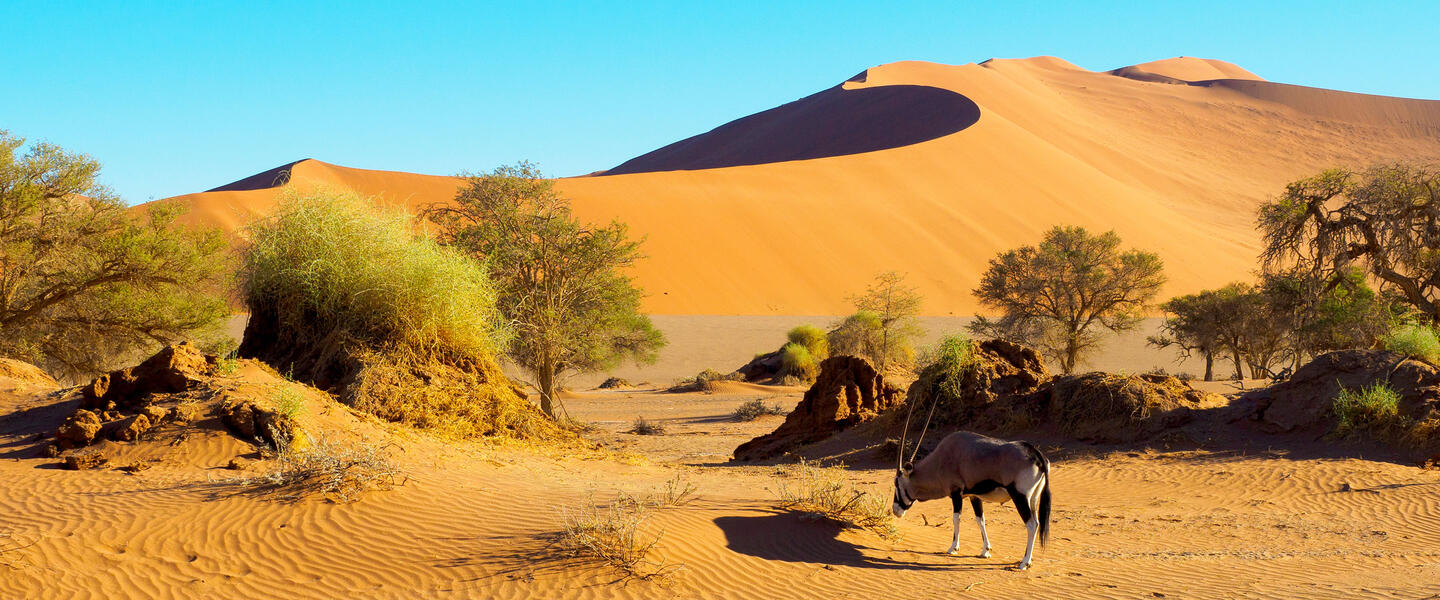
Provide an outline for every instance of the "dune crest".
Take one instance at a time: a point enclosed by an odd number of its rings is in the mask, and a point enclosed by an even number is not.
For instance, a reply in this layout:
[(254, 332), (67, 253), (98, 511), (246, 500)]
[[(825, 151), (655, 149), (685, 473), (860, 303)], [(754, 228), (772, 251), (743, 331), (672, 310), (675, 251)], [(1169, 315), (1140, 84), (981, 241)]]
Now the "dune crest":
[[(927, 299), (923, 310), (930, 315), (971, 315), (979, 308), (971, 292), (992, 255), (1005, 249), (1036, 242), (1049, 227), (1065, 223), (1118, 232), (1128, 245), (1160, 253), (1170, 279), (1164, 297), (1248, 278), (1256, 265), (1255, 207), (1289, 182), (1329, 167), (1399, 160), (1440, 161), (1440, 101), (1381, 97), (1268, 82), (1226, 62), (1184, 58), (1132, 66), (1155, 81), (1086, 70), (1052, 56), (957, 65), (910, 61), (875, 66), (828, 90), (658, 149), (602, 174), (557, 180), (583, 220), (624, 220), (645, 242), (646, 259), (633, 272), (645, 292), (644, 311), (662, 314), (796, 315), (841, 314), (850, 309), (844, 299), (882, 270), (905, 271)], [(353, 169), (307, 159), (290, 165), (290, 185), (342, 185), (415, 209), (452, 199), (460, 181), (452, 177)], [(197, 193), (172, 199), (191, 205), (188, 220), (234, 230), (273, 209), (278, 187)], [(974, 105), (977, 118), (967, 125), (958, 117), (959, 98)]]
[(1143, 80), (1174, 80), (1178, 82), (1193, 82), (1224, 79), (1266, 81), (1261, 77), (1237, 65), (1220, 60), (1181, 56), (1123, 67), (1110, 71), (1111, 74)]

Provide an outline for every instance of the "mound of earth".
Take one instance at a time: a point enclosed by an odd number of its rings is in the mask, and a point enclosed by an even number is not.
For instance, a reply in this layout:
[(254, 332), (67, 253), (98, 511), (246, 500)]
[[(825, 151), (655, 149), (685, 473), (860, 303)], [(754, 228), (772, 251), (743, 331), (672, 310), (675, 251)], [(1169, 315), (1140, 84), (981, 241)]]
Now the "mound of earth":
[(51, 377), (36, 366), (22, 361), (6, 358), (0, 358), (0, 378), (8, 379), (18, 383), (42, 387), (53, 388), (59, 387), (58, 383)]
[(1189, 423), (1194, 418), (1194, 411), (1223, 400), (1217, 396), (1194, 389), (1188, 383), (1167, 375), (1122, 376), (1099, 372), (1055, 377), (1028, 394), (1012, 396), (1007, 401), (995, 404), (979, 419), (993, 428), (1013, 430), (1034, 429), (1051, 429), (1068, 437), (1098, 443), (1123, 443), (1144, 440)]
[(182, 343), (165, 347), (138, 365), (105, 374), (65, 394), (70, 401), (78, 400), (78, 406), (56, 429), (46, 451), (47, 455), (61, 457), (68, 469), (92, 468), (104, 463), (102, 453), (97, 451), (73, 452), (103, 442), (138, 442), (149, 438), (152, 431), (164, 425), (188, 426), (210, 417), (216, 417), (221, 424), (243, 440), (275, 448), (283, 444), (293, 447), (307, 439), (293, 419), (276, 406), (275, 401), (260, 399), (255, 393), (239, 394), (217, 374), (218, 357), (203, 353), (192, 344)]
[(806, 392), (802, 400), (775, 431), (751, 440), (737, 447), (733, 458), (738, 461), (753, 461), (774, 457), (799, 446), (821, 440), (857, 424), (871, 419), (901, 403), (902, 398), (900, 389), (887, 383), (882, 375), (864, 359), (851, 356), (833, 356), (821, 362), (817, 380)]
[(745, 382), (771, 382), (777, 378), (782, 368), (781, 351), (777, 350), (772, 352), (757, 355), (750, 361), (735, 371), (742, 376)]
[(1393, 352), (1376, 350), (1344, 350), (1321, 355), (1297, 370), (1288, 381), (1244, 395), (1237, 406), (1248, 419), (1258, 424), (1262, 430), (1270, 433), (1321, 432), (1334, 428), (1333, 402), (1342, 389), (1361, 389), (1379, 382), (1387, 383), (1401, 397), (1397, 405), (1399, 415), (1417, 424), (1440, 419), (1440, 371), (1437, 367)]
[(976, 344), (974, 350), (975, 364), (959, 374), (959, 381), (949, 381), (954, 375), (949, 374), (938, 364), (925, 368), (907, 391), (905, 402), (928, 408), (932, 402), (940, 402), (935, 407), (933, 422), (938, 425), (969, 426), (972, 420), (1001, 398), (1033, 392), (1044, 381), (1049, 378), (1049, 373), (1038, 355), (1033, 349), (1001, 339), (993, 339)]
[(614, 377), (610, 377), (599, 385), (599, 389), (624, 389), (633, 387), (629, 380), (622, 378)]

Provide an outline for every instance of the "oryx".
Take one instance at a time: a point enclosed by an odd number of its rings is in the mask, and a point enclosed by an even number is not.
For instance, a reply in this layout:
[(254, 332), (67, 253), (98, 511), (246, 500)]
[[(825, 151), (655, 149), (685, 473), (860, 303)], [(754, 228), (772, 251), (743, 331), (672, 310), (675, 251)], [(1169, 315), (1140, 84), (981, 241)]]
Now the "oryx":
[[(1006, 441), (966, 431), (957, 431), (945, 437), (934, 450), (917, 464), (903, 460), (906, 436), (902, 430), (892, 510), (896, 517), (902, 517), (915, 502), (950, 497), (953, 507), (952, 517), (953, 533), (949, 554), (956, 554), (959, 542), (959, 524), (965, 498), (969, 497), (982, 538), (981, 558), (989, 558), (991, 545), (986, 531), (983, 509), (983, 501), (1002, 503), (1012, 500), (1028, 530), (1028, 539), (1024, 558), (1015, 568), (1023, 570), (1030, 566), (1037, 533), (1043, 547), (1048, 539), (1051, 503), (1049, 480), (1049, 461), (1035, 446), (1023, 441)], [(929, 423), (929, 418), (921, 434), (921, 442)]]

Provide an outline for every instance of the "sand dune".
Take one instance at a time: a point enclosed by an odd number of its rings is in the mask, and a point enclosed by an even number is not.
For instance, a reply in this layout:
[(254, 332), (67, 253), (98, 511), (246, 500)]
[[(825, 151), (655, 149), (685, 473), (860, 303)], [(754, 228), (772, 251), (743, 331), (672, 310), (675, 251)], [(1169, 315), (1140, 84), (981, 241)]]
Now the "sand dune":
[[(974, 314), (978, 307), (971, 293), (989, 258), (1002, 249), (1036, 241), (1050, 226), (1064, 223), (1117, 231), (1128, 244), (1160, 252), (1171, 280), (1163, 294), (1177, 294), (1245, 278), (1255, 269), (1254, 207), (1290, 181), (1328, 167), (1398, 159), (1440, 160), (1440, 101), (1387, 98), (1267, 82), (1229, 63), (1183, 57), (1130, 67), (1152, 81), (1081, 69), (1055, 57), (957, 65), (905, 62), (876, 66), (836, 88), (717, 128), (620, 165), (611, 175), (570, 178), (557, 182), (583, 219), (621, 219), (646, 238), (647, 259), (635, 268), (647, 313), (789, 315), (845, 313), (844, 296), (861, 288), (875, 273), (893, 269), (907, 272), (928, 299), (923, 312), (937, 316)], [(454, 178), (346, 168), (307, 159), (289, 166), (292, 185), (339, 184), (415, 208), (454, 197)], [(232, 230), (272, 209), (275, 188), (247, 189), (253, 182), (176, 198), (194, 208), (188, 219)], [(913, 88), (934, 88), (923, 98), (964, 98), (978, 108), (978, 120), (964, 127), (965, 115), (950, 114), (946, 123), (930, 112), (897, 110), (915, 99)], [(890, 99), (896, 106), (876, 106), (866, 98)], [(844, 136), (847, 125), (866, 135)]]

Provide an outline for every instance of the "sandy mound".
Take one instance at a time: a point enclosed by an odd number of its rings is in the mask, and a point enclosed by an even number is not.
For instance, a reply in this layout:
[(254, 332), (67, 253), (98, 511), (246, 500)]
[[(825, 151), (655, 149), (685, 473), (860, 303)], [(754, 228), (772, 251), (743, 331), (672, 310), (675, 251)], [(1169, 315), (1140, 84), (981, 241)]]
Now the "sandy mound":
[(975, 345), (975, 366), (964, 371), (959, 382), (949, 381), (950, 376), (943, 372), (938, 365), (932, 365), (923, 370), (907, 391), (906, 404), (913, 404), (927, 415), (931, 404), (937, 401), (933, 419), (935, 425), (950, 425), (963, 428), (973, 426), (972, 421), (1001, 398), (1033, 392), (1049, 375), (1042, 361), (1033, 349), (999, 339), (991, 339)]
[(1099, 443), (1125, 443), (1145, 440), (1191, 422), (1197, 409), (1206, 408), (1220, 401), (1218, 397), (1192, 388), (1189, 384), (1173, 377), (1162, 375), (1123, 376), (1098, 372), (1055, 377), (1031, 393), (1012, 397), (1011, 401), (997, 406), (982, 418), (989, 424), (1007, 429), (1049, 429), (1078, 440)]
[(1324, 354), (1303, 366), (1286, 382), (1247, 394), (1240, 401), (1249, 418), (1260, 425), (1264, 431), (1276, 433), (1303, 432), (1324, 432), (1335, 425), (1332, 404), (1342, 389), (1361, 389), (1378, 382), (1387, 382), (1400, 396), (1398, 407), (1401, 416), (1418, 423), (1440, 418), (1440, 368), (1393, 352), (1372, 350), (1347, 350)]
[(1224, 61), (1191, 57), (1176, 57), (1119, 68), (1109, 72), (1110, 74), (1153, 82), (1182, 83), (1223, 79), (1234, 79), (1264, 81), (1262, 78), (1241, 67)]
[(17, 383), (41, 387), (53, 388), (58, 387), (58, 383), (46, 373), (34, 365), (21, 361), (5, 358), (0, 358), (0, 378), (8, 379)]
[(796, 447), (824, 439), (838, 432), (870, 419), (900, 404), (902, 397), (899, 389), (886, 383), (884, 377), (862, 358), (847, 356), (834, 356), (822, 361), (816, 383), (805, 393), (803, 399), (775, 431), (746, 442), (735, 449), (734, 459), (741, 461), (760, 460), (776, 456)]

